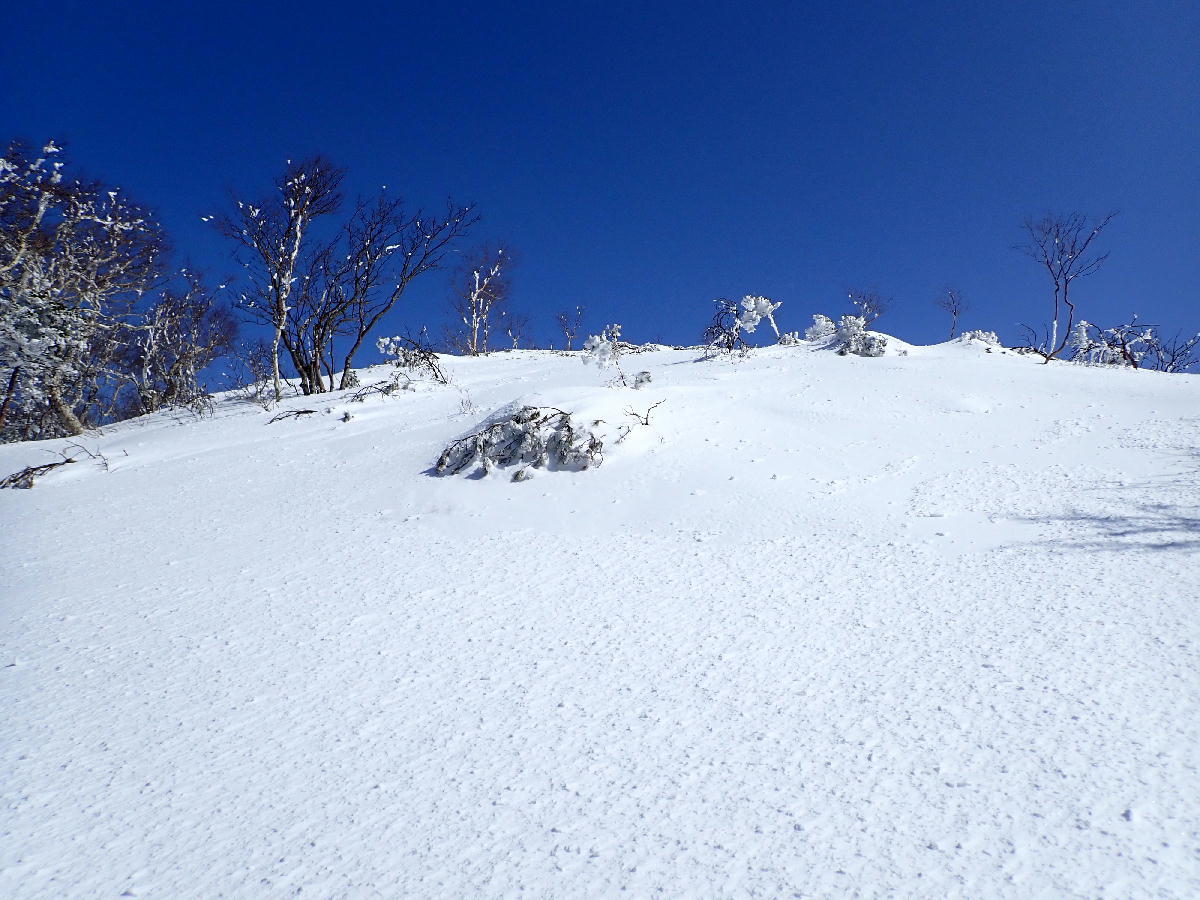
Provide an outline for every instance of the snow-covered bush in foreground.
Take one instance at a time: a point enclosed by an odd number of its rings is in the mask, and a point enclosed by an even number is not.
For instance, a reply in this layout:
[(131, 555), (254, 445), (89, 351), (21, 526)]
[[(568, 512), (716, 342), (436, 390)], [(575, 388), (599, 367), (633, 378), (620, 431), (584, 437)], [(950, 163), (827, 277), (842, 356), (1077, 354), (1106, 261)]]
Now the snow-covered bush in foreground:
[(837, 353), (841, 355), (855, 355), (867, 357), (878, 357), (884, 355), (887, 344), (887, 337), (867, 331), (864, 318), (859, 316), (843, 315), (836, 330)]
[(581, 471), (603, 463), (603, 442), (594, 432), (573, 422), (570, 414), (558, 408), (525, 406), (509, 416), (487, 425), (478, 431), (453, 441), (442, 453), (435, 467), (437, 475), (459, 474), (476, 468), (479, 475), (489, 474), (499, 468), (517, 467), (512, 476), (512, 481), (524, 481), (530, 476), (529, 468)]

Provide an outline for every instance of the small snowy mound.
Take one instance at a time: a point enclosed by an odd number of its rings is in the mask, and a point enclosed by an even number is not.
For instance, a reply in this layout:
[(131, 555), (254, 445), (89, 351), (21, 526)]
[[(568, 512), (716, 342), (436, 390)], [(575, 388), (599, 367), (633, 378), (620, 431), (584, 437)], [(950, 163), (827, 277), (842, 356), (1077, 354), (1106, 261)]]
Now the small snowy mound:
[(866, 357), (881, 357), (887, 355), (907, 356), (911, 346), (891, 336), (868, 330), (866, 320), (861, 316), (843, 315), (837, 323), (824, 314), (815, 314), (813, 324), (805, 332), (804, 339), (815, 345), (814, 349), (835, 351), (839, 356), (854, 355)]
[(438, 475), (467, 473), (489, 474), (497, 469), (514, 469), (512, 481), (522, 481), (529, 477), (529, 468), (580, 471), (603, 464), (603, 441), (593, 432), (572, 419), (571, 414), (555, 407), (522, 405), (514, 411), (506, 411), (499, 416), (492, 416), (476, 431), (451, 442), (442, 453), (434, 469)]
[(606, 459), (606, 450), (621, 445), (636, 444), (629, 437), (651, 424), (651, 415), (664, 401), (646, 404), (643, 411), (628, 402), (630, 392), (601, 390), (573, 392), (550, 399), (539, 396), (524, 396), (501, 407), (445, 447), (434, 467), (437, 475), (463, 475), (480, 478), (498, 471), (511, 472), (512, 481), (526, 481), (537, 471), (560, 471), (579, 472), (599, 467)]

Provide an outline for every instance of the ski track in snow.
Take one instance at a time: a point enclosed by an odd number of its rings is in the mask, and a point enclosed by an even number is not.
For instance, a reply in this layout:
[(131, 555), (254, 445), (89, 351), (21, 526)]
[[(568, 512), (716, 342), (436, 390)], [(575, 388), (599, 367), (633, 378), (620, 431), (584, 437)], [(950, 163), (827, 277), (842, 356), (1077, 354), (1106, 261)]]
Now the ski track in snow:
[[(166, 415), (124, 424), (85, 441), (110, 460), (67, 467), (27, 492), (3, 491), (3, 822), (0, 826), (0, 893), (7, 897), (536, 896), (1186, 897), (1200, 895), (1200, 694), (1197, 601), (1200, 596), (1200, 378), (1051, 366), (954, 344), (871, 360), (776, 348), (735, 364), (680, 351), (631, 356), (626, 370), (650, 369), (655, 381), (641, 391), (616, 390), (575, 360), (532, 351), (447, 363), (456, 383), (353, 406), (337, 395), (286, 402), (319, 414), (266, 427), (264, 412), (230, 404), (200, 423)], [(428, 475), (443, 445), (519, 394), (638, 410), (667, 401), (593, 472), (540, 474), (525, 484)], [(2, 474), (44, 458), (43, 445), (0, 446)]]

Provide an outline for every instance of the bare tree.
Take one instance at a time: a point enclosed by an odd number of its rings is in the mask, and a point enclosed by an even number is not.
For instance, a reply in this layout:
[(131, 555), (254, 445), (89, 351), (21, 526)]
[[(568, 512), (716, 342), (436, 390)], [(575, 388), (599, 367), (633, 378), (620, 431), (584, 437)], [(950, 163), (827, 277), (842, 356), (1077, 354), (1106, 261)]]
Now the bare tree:
[(494, 318), (498, 317), (509, 296), (510, 286), (508, 275), (511, 258), (504, 247), (482, 247), (467, 257), (460, 270), (451, 304), (454, 314), (462, 323), (454, 338), (456, 345), (464, 352), (473, 356), (487, 352)]
[[(406, 212), (402, 200), (381, 195), (371, 200), (359, 200), (350, 218), (328, 242), (313, 249), (306, 259), (295, 296), (295, 308), (282, 339), (307, 395), (350, 386), (353, 359), (374, 327), (398, 302), (411, 281), (420, 274), (440, 267), (453, 242), (475, 221), (469, 207), (449, 207), (445, 219)], [(346, 352), (340, 361), (335, 359), (334, 346), (337, 337), (347, 337)]]
[(508, 310), (501, 310), (500, 319), (505, 334), (511, 343), (512, 349), (519, 349), (521, 343), (527, 339), (529, 320), (526, 315)]
[(361, 203), (343, 233), (350, 263), (341, 276), (339, 293), (346, 301), (337, 331), (349, 337), (350, 345), (342, 360), (340, 388), (350, 387), (352, 361), (369, 334), (386, 314), (395, 307), (412, 281), (424, 273), (443, 268), (446, 256), (480, 219), (472, 205), (457, 206), (448, 200), (444, 216), (430, 215), (421, 210), (408, 215), (401, 200), (381, 196), (372, 203)]
[(582, 331), (585, 308), (577, 305), (573, 310), (564, 310), (556, 315), (556, 321), (565, 338), (566, 344), (565, 349), (569, 351), (573, 349), (573, 344)]
[(968, 303), (956, 288), (944, 288), (936, 303), (938, 308), (948, 313), (951, 318), (950, 339), (954, 338), (957, 332), (957, 320), (969, 307)]
[(280, 348), (288, 328), (298, 270), (313, 221), (337, 211), (341, 203), (340, 186), (345, 173), (321, 156), (298, 162), (289, 161), (271, 196), (259, 204), (234, 199), (238, 210), (217, 220), (218, 230), (237, 244), (241, 253), (241, 260), (250, 274), (253, 290), (245, 299), (252, 317), (273, 329), (273, 385), (276, 401), (283, 399), (279, 363)]
[[(359, 198), (349, 218), (327, 240), (316, 240), (312, 226), (314, 219), (337, 212), (341, 202), (339, 188), (345, 172), (319, 157), (290, 166), (276, 186), (276, 196), (260, 206), (239, 202), (237, 216), (219, 221), (219, 228), (240, 246), (255, 287), (247, 302), (254, 318), (274, 328), (275, 369), (273, 379), (278, 399), (281, 395), (278, 361), (281, 346), (286, 351), (305, 395), (350, 386), (354, 358), (380, 320), (395, 307), (414, 277), (441, 267), (452, 246), (478, 219), (470, 206), (458, 207), (448, 201), (445, 217), (407, 211), (403, 201), (383, 193), (368, 199)], [(335, 358), (335, 339), (345, 338), (346, 351), (340, 360)]]
[[(1023, 226), (1029, 239), (1017, 247), (1046, 270), (1053, 283), (1053, 313), (1048, 342), (1037, 349), (1047, 363), (1059, 355), (1068, 343), (1076, 310), (1069, 294), (1074, 281), (1097, 271), (1108, 257), (1107, 253), (1097, 255), (1091, 244), (1116, 215), (1113, 211), (1094, 221), (1076, 211), (1069, 214), (1048, 214), (1038, 219), (1026, 219)], [(1063, 307), (1066, 307), (1066, 322), (1060, 330)]]
[(863, 290), (850, 289), (848, 293), (848, 297), (858, 316), (863, 317), (865, 327), (869, 329), (877, 319), (891, 309), (892, 299), (883, 297), (877, 289)]

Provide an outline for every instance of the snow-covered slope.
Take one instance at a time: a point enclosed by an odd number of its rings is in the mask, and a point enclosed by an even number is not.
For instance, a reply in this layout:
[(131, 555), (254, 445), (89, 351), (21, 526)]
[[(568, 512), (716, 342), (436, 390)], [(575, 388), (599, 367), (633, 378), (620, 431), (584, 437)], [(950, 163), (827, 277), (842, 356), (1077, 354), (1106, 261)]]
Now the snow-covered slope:
[[(606, 387), (607, 375), (560, 354), (521, 352), (446, 361), (454, 382), (351, 405), (343, 394), (286, 401), (316, 414), (266, 425), (272, 414), (227, 399), (208, 420), (168, 414), (123, 424), (80, 442), (108, 462), (86, 460), (47, 475), (32, 491), (0, 491), (3, 567), (0, 894), (7, 897), (514, 896), (1200, 896), (1200, 378), (1053, 365), (955, 342), (867, 360), (799, 347), (759, 350), (750, 360), (697, 362), (693, 351), (629, 355), (624, 368), (653, 375), (640, 391)], [(529, 482), (431, 474), (441, 448), (514, 400), (563, 408), (607, 434), (604, 465), (584, 472), (537, 472)], [(58, 443), (0, 447), (0, 475), (50, 459)], [(623, 429), (658, 401), (647, 425)]]

